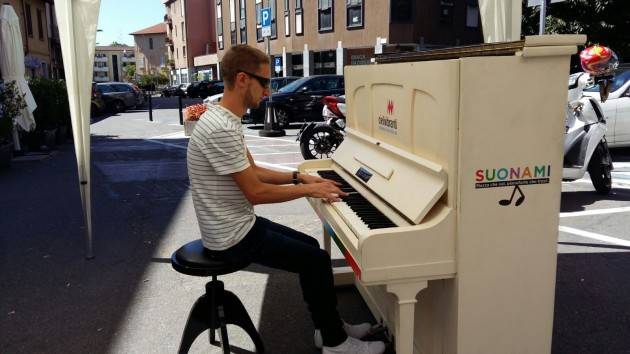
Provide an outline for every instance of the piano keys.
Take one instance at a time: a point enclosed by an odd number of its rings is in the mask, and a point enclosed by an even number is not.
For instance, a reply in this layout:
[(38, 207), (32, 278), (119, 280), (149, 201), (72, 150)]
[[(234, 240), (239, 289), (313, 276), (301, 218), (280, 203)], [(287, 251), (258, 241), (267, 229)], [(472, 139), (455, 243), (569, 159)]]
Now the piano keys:
[[(585, 40), (585, 36), (575, 35), (527, 36), (524, 41), (488, 47), (467, 48), (460, 58), (454, 50), (379, 59), (387, 64), (352, 66), (345, 68), (347, 116), (347, 137), (330, 159), (306, 161), (298, 167), (301, 172), (336, 180), (349, 195), (340, 202), (330, 203), (314, 198), (307, 198), (324, 225), (326, 250), (330, 251), (330, 237), (341, 250), (352, 269), (336, 270), (336, 281), (349, 281), (356, 285), (374, 316), (388, 328), (398, 354), (425, 353), (550, 353), (555, 281), (556, 247), (561, 182), (563, 125), (569, 58)], [(475, 170), (550, 165), (545, 179), (500, 176), (479, 184), (475, 179)], [(500, 203), (516, 186), (528, 197), (519, 205)]]

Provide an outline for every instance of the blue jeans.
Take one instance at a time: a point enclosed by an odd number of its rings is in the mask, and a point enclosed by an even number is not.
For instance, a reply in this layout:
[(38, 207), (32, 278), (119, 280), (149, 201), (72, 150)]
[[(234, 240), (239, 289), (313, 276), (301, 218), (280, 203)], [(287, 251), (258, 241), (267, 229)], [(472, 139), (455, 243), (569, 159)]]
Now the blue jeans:
[(325, 250), (321, 249), (317, 240), (305, 234), (261, 217), (257, 217), (255, 224), (243, 240), (225, 251), (211, 251), (214, 257), (228, 261), (241, 261), (245, 260), (275, 269), (279, 269), (299, 274), (299, 278), (304, 300), (307, 304), (315, 327), (321, 330), (324, 346), (335, 346), (341, 344), (347, 337), (337, 310), (337, 300), (334, 285), (331, 260), (329, 255)]

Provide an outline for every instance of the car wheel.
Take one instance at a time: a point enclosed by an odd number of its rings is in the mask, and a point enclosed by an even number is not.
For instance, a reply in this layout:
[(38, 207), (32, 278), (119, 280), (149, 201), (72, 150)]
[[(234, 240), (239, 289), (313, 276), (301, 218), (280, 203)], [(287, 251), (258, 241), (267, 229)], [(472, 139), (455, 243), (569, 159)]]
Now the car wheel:
[(590, 161), (588, 167), (588, 171), (593, 185), (598, 193), (606, 195), (611, 191), (612, 185), (612, 179), (611, 174), (612, 166), (608, 163), (603, 162), (610, 159), (606, 159), (607, 149), (600, 143), (596, 148)]
[(279, 108), (274, 108), (275, 112), (276, 122), (277, 122), (279, 127), (285, 129), (289, 127), (290, 123), (290, 118), (289, 114), (285, 109)]
[(125, 111), (125, 106), (123, 101), (117, 100), (113, 102), (113, 109), (115, 113), (120, 113)]

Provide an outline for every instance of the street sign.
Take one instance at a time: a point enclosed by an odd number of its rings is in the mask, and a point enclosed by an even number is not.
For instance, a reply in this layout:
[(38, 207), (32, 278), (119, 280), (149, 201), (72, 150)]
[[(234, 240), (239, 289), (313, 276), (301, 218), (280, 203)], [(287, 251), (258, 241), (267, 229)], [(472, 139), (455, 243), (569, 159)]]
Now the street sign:
[(275, 57), (274, 60), (274, 68), (276, 73), (278, 73), (282, 71), (282, 57)]
[[(540, 6), (542, 2), (542, 0), (528, 0), (527, 5), (529, 7)], [(567, 0), (565, 0), (551, 0), (548, 2), (553, 3), (563, 2)]]
[(271, 8), (265, 8), (261, 9), (261, 16), (262, 36), (265, 37), (270, 37), (271, 35)]

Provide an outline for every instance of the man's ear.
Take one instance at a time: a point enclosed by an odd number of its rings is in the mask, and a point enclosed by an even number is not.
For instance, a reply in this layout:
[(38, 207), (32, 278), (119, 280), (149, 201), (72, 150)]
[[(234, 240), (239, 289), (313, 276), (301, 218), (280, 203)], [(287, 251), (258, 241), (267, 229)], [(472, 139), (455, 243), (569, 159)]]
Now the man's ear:
[(244, 87), (246, 86), (247, 76), (245, 73), (240, 72), (236, 74), (235, 81), (235, 86), (238, 87)]

